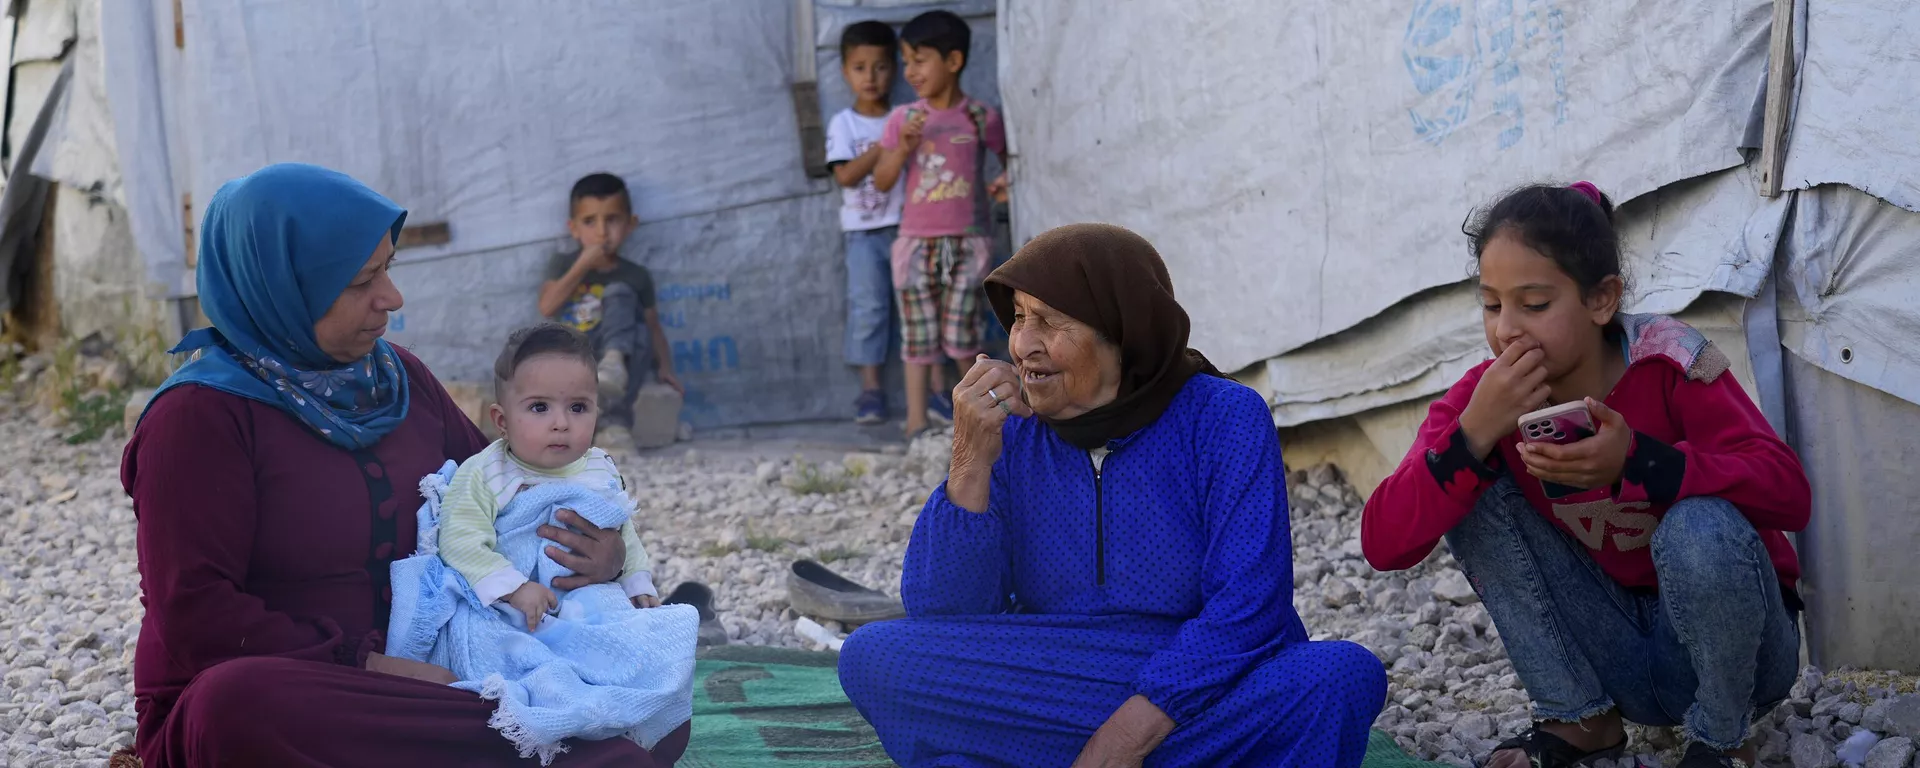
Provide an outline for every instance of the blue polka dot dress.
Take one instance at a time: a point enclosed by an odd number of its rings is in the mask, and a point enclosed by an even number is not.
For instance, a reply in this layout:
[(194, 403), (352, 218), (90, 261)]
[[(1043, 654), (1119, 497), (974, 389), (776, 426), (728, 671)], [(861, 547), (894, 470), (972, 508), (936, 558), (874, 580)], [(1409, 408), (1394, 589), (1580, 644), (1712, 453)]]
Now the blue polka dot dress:
[(904, 766), (1067, 766), (1099, 726), (1130, 696), (1143, 694), (1177, 723), (1146, 764), (1150, 766), (1294, 766), (1316, 768), (1360, 765), (1370, 726), (1384, 704), (1386, 681), (1381, 663), (1363, 647), (1347, 642), (1310, 642), (1292, 603), (1292, 573), (1286, 490), (1277, 436), (1263, 398), (1230, 380), (1196, 375), (1154, 424), (1111, 444), (1099, 464), (1035, 419), (1009, 419), (986, 513), (972, 513), (948, 501), (944, 486), (933, 493), (915, 526), (905, 561), (903, 596), (910, 618), (865, 626), (847, 638), (838, 668), (845, 691), (876, 730), (889, 756)]

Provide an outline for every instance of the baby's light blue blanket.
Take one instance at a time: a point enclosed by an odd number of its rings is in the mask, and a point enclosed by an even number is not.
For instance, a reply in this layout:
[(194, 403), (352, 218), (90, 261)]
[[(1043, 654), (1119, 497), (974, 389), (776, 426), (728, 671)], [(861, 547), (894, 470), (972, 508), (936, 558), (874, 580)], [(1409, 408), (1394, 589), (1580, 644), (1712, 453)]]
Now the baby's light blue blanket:
[[(565, 749), (562, 739), (629, 738), (648, 748), (691, 717), (693, 671), (698, 619), (696, 609), (683, 604), (636, 610), (617, 584), (599, 584), (572, 591), (553, 589), (560, 603), (557, 616), (544, 617), (536, 632), (528, 633), (523, 615), (504, 602), (483, 606), (469, 583), (437, 555), (438, 508), (456, 466), (449, 461), (440, 472), (423, 478), (417, 553), (391, 565), (393, 600), (386, 654), (449, 668), (460, 681), (453, 686), (500, 703), (488, 724), (514, 743), (522, 757), (537, 755), (544, 766)], [(551, 579), (572, 573), (544, 554), (546, 543), (535, 534), (540, 525), (553, 523), (556, 510), (571, 509), (601, 528), (617, 528), (629, 512), (590, 490), (552, 482), (521, 491), (496, 517), (497, 551), (531, 579), (551, 587)]]

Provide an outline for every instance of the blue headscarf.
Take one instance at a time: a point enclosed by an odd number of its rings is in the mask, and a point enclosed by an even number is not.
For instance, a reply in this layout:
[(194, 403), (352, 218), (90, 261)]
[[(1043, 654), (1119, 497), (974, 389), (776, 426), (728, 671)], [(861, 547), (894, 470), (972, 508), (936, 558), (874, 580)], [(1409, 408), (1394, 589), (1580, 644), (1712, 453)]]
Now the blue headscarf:
[(206, 209), (198, 249), (197, 284), (202, 309), (214, 326), (189, 332), (171, 353), (195, 352), (194, 358), (164, 382), (150, 402), (167, 390), (185, 384), (196, 384), (271, 405), (293, 416), (332, 444), (351, 450), (373, 447), (404, 420), (409, 406), (407, 375), (390, 345), (382, 338), (368, 356), (344, 365), (320, 349), (313, 327), (364, 267), (382, 238), (398, 239), (407, 211), (345, 174), (312, 165), (275, 164), (222, 186)]

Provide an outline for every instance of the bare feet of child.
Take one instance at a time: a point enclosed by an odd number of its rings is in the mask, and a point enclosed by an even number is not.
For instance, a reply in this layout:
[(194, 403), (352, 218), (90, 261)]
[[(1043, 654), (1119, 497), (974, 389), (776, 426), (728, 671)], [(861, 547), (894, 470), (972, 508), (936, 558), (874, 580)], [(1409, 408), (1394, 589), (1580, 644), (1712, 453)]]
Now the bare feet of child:
[(557, 598), (547, 587), (529, 580), (507, 596), (506, 601), (525, 616), (529, 633), (535, 631), (541, 618), (550, 610), (557, 607)]
[(632, 596), (631, 601), (635, 608), (643, 609), (657, 607), (661, 605), (659, 598), (654, 595), (642, 595)]

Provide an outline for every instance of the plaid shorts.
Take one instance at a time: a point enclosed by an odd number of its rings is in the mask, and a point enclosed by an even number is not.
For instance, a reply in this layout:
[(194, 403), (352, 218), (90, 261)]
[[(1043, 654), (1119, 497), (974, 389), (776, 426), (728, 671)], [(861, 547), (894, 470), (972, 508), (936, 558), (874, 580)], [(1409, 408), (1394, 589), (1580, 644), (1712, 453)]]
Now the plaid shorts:
[(944, 358), (966, 360), (982, 352), (982, 286), (991, 260), (989, 239), (977, 236), (919, 238), (902, 236), (895, 240), (891, 255), (903, 337), (902, 359), (909, 364), (930, 365), (942, 363)]

